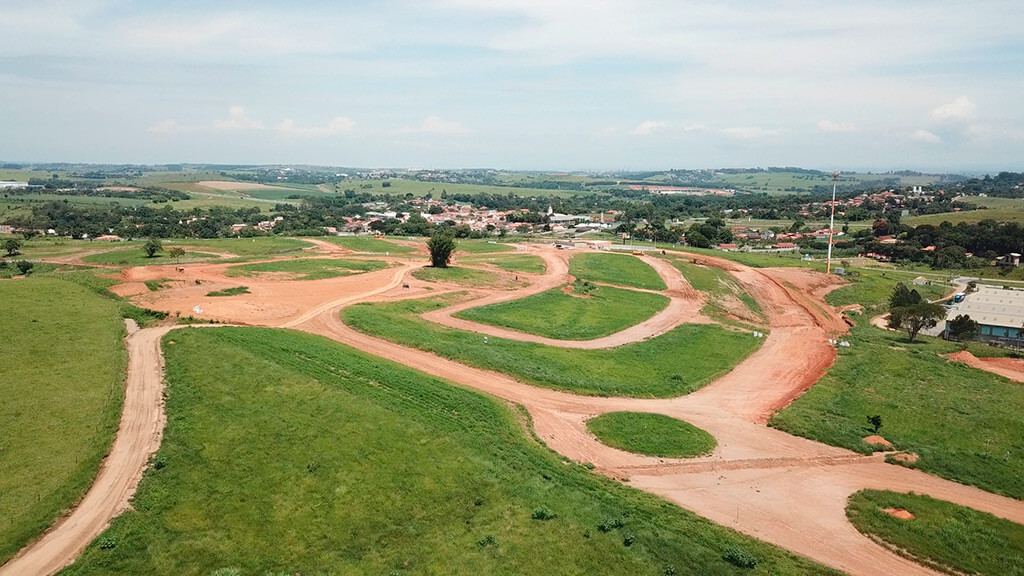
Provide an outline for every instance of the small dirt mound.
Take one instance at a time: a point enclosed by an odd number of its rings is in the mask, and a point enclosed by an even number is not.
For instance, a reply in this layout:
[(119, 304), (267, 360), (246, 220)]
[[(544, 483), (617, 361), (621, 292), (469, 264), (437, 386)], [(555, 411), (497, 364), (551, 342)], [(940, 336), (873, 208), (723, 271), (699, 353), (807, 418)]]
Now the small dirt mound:
[(910, 464), (916, 463), (920, 457), (915, 453), (900, 453), (892, 456), (892, 459), (898, 462)]
[(902, 520), (911, 520), (915, 519), (915, 516), (907, 510), (900, 508), (886, 508), (882, 510), (892, 516)]
[(889, 448), (893, 447), (892, 443), (888, 441), (884, 438), (879, 435), (869, 435), (871, 436), (864, 437), (863, 441), (869, 444)]

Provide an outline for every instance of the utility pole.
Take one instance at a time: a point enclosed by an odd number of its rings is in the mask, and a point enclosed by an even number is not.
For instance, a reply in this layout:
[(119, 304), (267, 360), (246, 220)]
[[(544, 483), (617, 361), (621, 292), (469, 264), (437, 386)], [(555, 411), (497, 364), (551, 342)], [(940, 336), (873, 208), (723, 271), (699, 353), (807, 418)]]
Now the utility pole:
[(827, 268), (826, 273), (829, 274), (831, 269), (831, 263), (834, 227), (834, 221), (836, 197), (836, 192), (838, 177), (838, 172), (833, 173), (833, 186), (830, 221), (829, 235), (827, 257)]

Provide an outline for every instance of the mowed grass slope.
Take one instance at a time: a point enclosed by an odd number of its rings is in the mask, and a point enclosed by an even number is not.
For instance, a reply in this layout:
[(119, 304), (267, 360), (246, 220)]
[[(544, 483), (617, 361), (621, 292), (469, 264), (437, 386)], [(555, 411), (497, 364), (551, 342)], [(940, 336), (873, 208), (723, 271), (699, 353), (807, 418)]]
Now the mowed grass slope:
[[(988, 514), (923, 495), (905, 494), (886, 491), (865, 490), (851, 496), (847, 509), (847, 516), (859, 531), (881, 540), (899, 553), (946, 572), (998, 576), (1024, 576), (1024, 526)], [(903, 509), (914, 515), (914, 519), (899, 519), (888, 513), (885, 509)]]
[(607, 287), (594, 287), (586, 296), (572, 293), (573, 284), (512, 301), (473, 308), (457, 313), (456, 317), (556, 339), (571, 340), (585, 340), (597, 338), (614, 333), (646, 320), (667, 306), (670, 298), (662, 295)]
[(636, 257), (629, 255), (598, 253), (583, 253), (575, 256), (570, 260), (570, 273), (577, 278), (591, 281), (652, 290), (663, 290), (667, 288), (664, 282), (654, 269)]
[[(493, 399), (315, 336), (264, 329), (223, 328), (177, 331), (165, 338), (168, 425), (157, 459), (161, 466), (146, 473), (131, 510), (120, 516), (64, 575), (131, 574), (202, 576), (213, 574), (452, 574), (639, 574), (742, 573), (722, 560), (723, 550), (736, 546), (759, 558), (758, 569), (773, 573), (824, 573), (827, 569), (711, 523), (668, 503), (569, 464), (527, 437), (522, 414)], [(623, 526), (601, 532), (608, 519), (618, 520)]]
[(689, 393), (728, 371), (757, 348), (762, 341), (745, 334), (725, 330), (718, 326), (685, 324), (661, 336), (611, 349), (599, 350), (575, 350), (491, 337), (486, 344), (480, 334), (447, 328), (423, 320), (418, 316), (426, 311), (451, 304), (458, 297), (442, 296), (431, 298), (390, 303), (353, 305), (341, 312), (344, 322), (358, 330), (474, 366), (506, 373), (531, 384), (589, 395), (644, 397), (667, 397)]
[(469, 287), (486, 286), (495, 286), (499, 281), (499, 276), (490, 271), (454, 266), (445, 268), (427, 267), (417, 269), (412, 272), (412, 276), (417, 279), (429, 282), (447, 282)]
[(0, 282), (0, 319), (3, 343), (0, 347), (0, 564), (51, 525), (61, 511), (72, 505), (90, 486), (111, 443), (119, 421), (126, 358), (122, 339), (124, 331), (118, 302), (100, 296), (87, 288), (57, 278), (30, 278)]
[(311, 259), (296, 259), (239, 265), (227, 268), (225, 275), (235, 277), (248, 277), (257, 276), (263, 273), (286, 273), (294, 275), (293, 280), (314, 280), (345, 276), (387, 268), (387, 263), (382, 261), (368, 260), (346, 260), (319, 258)]

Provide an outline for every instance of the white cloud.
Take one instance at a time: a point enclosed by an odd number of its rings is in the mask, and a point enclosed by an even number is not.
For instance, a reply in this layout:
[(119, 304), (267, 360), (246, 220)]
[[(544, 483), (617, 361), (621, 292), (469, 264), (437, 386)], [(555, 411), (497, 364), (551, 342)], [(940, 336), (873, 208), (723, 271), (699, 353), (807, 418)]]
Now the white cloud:
[(781, 134), (782, 131), (777, 129), (766, 129), (754, 126), (752, 127), (735, 127), (723, 129), (719, 131), (727, 136), (743, 140), (752, 140), (764, 137)]
[(827, 120), (822, 120), (817, 123), (818, 130), (822, 132), (837, 133), (850, 133), (857, 132), (860, 130), (855, 123), (838, 123)]
[(938, 121), (965, 121), (973, 119), (976, 114), (976, 106), (966, 96), (962, 96), (951, 102), (937, 107), (932, 110), (931, 115), (932, 119)]
[(910, 138), (912, 141), (929, 144), (937, 144), (942, 142), (941, 137), (929, 131), (922, 129), (918, 129), (910, 134)]
[(166, 134), (180, 132), (180, 127), (176, 121), (168, 119), (156, 123), (146, 130), (149, 132), (154, 133), (164, 133)]
[(227, 119), (219, 119), (214, 121), (213, 128), (217, 130), (250, 130), (261, 129), (264, 127), (261, 121), (253, 119), (248, 117), (243, 107), (239, 106), (230, 106)]
[(468, 134), (469, 130), (459, 122), (445, 120), (436, 115), (432, 115), (425, 118), (418, 127), (404, 127), (398, 132), (405, 133), (418, 133), (444, 135), (459, 135)]
[(667, 124), (663, 122), (648, 120), (640, 124), (633, 129), (630, 134), (635, 136), (648, 135), (667, 126)]
[(329, 136), (341, 134), (351, 133), (355, 126), (354, 121), (347, 117), (341, 116), (333, 118), (326, 126), (303, 127), (297, 126), (292, 120), (287, 119), (278, 124), (275, 128), (279, 134), (284, 136), (305, 137), (316, 137)]

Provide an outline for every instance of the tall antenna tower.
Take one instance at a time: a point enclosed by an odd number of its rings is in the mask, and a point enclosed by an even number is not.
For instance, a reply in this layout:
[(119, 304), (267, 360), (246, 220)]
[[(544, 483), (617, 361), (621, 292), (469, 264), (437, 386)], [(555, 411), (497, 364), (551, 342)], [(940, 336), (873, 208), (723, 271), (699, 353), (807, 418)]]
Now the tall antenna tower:
[(833, 186), (830, 221), (828, 246), (827, 257), (827, 266), (826, 273), (829, 274), (831, 269), (831, 264), (834, 228), (834, 221), (836, 198), (836, 192), (838, 177), (838, 172), (833, 173)]

